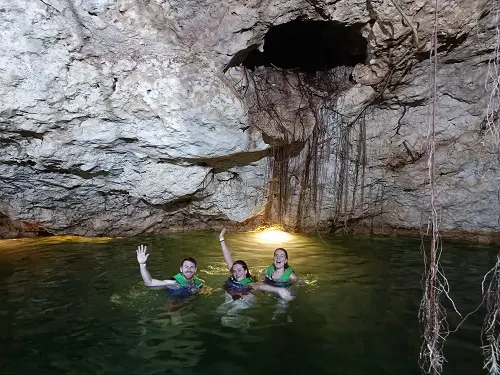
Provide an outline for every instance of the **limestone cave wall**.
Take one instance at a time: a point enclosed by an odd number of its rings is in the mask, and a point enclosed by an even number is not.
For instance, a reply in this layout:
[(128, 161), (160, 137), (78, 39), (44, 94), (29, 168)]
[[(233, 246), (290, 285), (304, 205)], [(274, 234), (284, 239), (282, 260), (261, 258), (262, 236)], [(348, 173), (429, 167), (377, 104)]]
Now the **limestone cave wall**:
[[(296, 230), (360, 231), (374, 233), (422, 230), (428, 221), (428, 130), (432, 81), (429, 57), (434, 21), (434, 2), (401, 0), (381, 1), (318, 1), (90, 0), (0, 0), (0, 219), (0, 235), (6, 237), (35, 234), (122, 235), (179, 230), (220, 228), (221, 224), (248, 228), (260, 224), (279, 223)], [(438, 35), (436, 195), (443, 232), (493, 239), (500, 223), (498, 138), (486, 122), (499, 99), (490, 92), (496, 74), (490, 69), (498, 56), (498, 4), (485, 0), (445, 0), (438, 2)]]

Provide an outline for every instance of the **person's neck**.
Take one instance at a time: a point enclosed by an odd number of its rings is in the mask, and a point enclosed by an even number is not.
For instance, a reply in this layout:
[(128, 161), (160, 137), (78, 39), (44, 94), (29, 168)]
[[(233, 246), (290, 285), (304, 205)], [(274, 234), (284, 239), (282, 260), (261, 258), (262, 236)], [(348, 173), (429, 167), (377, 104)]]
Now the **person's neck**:
[(191, 278), (187, 278), (184, 274), (181, 273), (181, 275), (188, 283), (192, 283), (194, 278), (194, 274)]
[(281, 276), (284, 272), (284, 267), (280, 268), (278, 268), (275, 266), (273, 274), (276, 276)]

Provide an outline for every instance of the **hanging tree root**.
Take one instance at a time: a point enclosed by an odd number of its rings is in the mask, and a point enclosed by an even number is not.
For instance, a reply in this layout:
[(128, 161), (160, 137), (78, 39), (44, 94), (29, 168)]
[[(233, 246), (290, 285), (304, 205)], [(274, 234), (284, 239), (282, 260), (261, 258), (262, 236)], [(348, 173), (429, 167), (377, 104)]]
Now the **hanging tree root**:
[[(417, 28), (406, 14), (397, 0), (391, 1), (408, 26), (413, 37), (414, 51), (408, 51), (396, 62), (375, 94), (354, 119), (347, 119), (336, 111), (335, 104), (337, 97), (352, 85), (348, 79), (353, 67), (338, 67), (326, 71), (309, 74), (295, 70), (283, 70), (274, 66), (264, 70), (257, 69), (251, 72), (243, 66), (243, 79), (234, 87), (247, 101), (252, 125), (270, 138), (271, 154), (268, 163), (269, 182), (267, 194), (267, 202), (263, 215), (264, 221), (284, 223), (285, 218), (295, 217), (295, 229), (300, 230), (311, 217), (318, 217), (322, 209), (323, 187), (328, 179), (333, 178), (334, 207), (332, 211), (332, 229), (338, 227), (340, 222), (347, 232), (347, 223), (357, 216), (366, 214), (364, 204), (366, 149), (365, 113), (370, 106), (383, 97), (392, 80), (393, 74), (402, 66), (410, 66), (413, 57), (427, 44), (420, 42)], [(332, 176), (327, 176), (327, 164), (333, 164)], [(289, 210), (295, 206), (298, 210), (293, 213)], [(297, 97), (303, 98), (300, 102), (295, 101)]]
[[(330, 146), (331, 141), (336, 142), (344, 135), (345, 122), (335, 110), (335, 103), (339, 94), (352, 85), (349, 79), (353, 67), (337, 67), (322, 72), (310, 73), (270, 67), (250, 72), (244, 67), (244, 82), (239, 83), (237, 89), (247, 100), (252, 125), (268, 136), (268, 141), (271, 146), (271, 156), (268, 160), (269, 181), (268, 202), (264, 211), (264, 220), (284, 224), (295, 220), (294, 229), (301, 230), (303, 226), (311, 225), (311, 217), (318, 217), (322, 207), (323, 187), (326, 183), (329, 160), (332, 156), (339, 159), (339, 163), (349, 164), (349, 151), (344, 149), (354, 147), (348, 142), (339, 142), (345, 148), (338, 150)], [(365, 159), (364, 154), (356, 158), (358, 165)], [(342, 192), (346, 193), (347, 185), (344, 181), (342, 185)], [(296, 208), (296, 212), (291, 212), (291, 207)], [(355, 178), (365, 177), (363, 173)], [(360, 146), (358, 152), (365, 150)], [(362, 181), (359, 185), (364, 186)]]
[[(498, 255), (496, 264), (484, 277), (482, 285), (482, 290), (486, 305), (487, 313), (484, 320), (481, 337), (484, 360), (484, 368), (492, 375), (496, 375), (500, 374), (500, 255)], [(485, 292), (485, 283), (490, 275), (490, 278), (488, 287)]]
[(486, 117), (483, 126), (492, 136), (496, 146), (500, 146), (500, 1), (493, 1), (492, 10), (495, 14), (496, 18), (495, 26), (495, 45), (493, 53), (488, 63), (488, 72), (486, 84), (486, 89), (489, 93)]
[(429, 146), (428, 153), (428, 163), (430, 194), (430, 218), (429, 227), (432, 237), (428, 256), (425, 252), (424, 240), (422, 243), (425, 266), (423, 292), (419, 313), (419, 317), (422, 333), (422, 343), (420, 353), (420, 366), (423, 373), (433, 375), (441, 374), (444, 361), (443, 346), (446, 339), (446, 313), (441, 304), (441, 295), (446, 289), (447, 284), (444, 273), (440, 272), (439, 260), (441, 252), (441, 244), (439, 230), (439, 221), (435, 193), (435, 156), (436, 142), (435, 135), (437, 88), (437, 52), (438, 0), (436, 0), (434, 14), (433, 46), (430, 55), (430, 64), (432, 68), (431, 80), (432, 86), (432, 114), (429, 126), (428, 141)]
[[(496, 375), (500, 374), (500, 254), (499, 254), (495, 265), (485, 276), (482, 284), (483, 298), (485, 299), (487, 312), (483, 324), (481, 336), (483, 356), (484, 356), (484, 368), (492, 375)], [(497, 147), (500, 145), (500, 1), (494, 0), (491, 3), (491, 10), (495, 15), (495, 44), (493, 52), (488, 64), (488, 73), (486, 83), (486, 88), (489, 93), (489, 97), (485, 122), (485, 129), (490, 132)], [(485, 292), (485, 284), (489, 276), (491, 276), (488, 287)]]

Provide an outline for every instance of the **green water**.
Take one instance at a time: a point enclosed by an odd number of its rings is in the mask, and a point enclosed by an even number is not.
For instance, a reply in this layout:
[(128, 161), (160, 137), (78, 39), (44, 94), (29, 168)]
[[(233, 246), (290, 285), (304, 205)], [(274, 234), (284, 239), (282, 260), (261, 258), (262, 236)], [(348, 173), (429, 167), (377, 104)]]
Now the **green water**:
[[(419, 333), (417, 311), (421, 296), (420, 285), (422, 262), (418, 240), (376, 238), (320, 237), (295, 236), (292, 241), (284, 245), (289, 252), (289, 262), (307, 284), (295, 290), (296, 298), (283, 310), (272, 296), (259, 294), (253, 307), (241, 312), (237, 322), (239, 329), (222, 325), (223, 316), (216, 310), (224, 301), (224, 293), (220, 287), (228, 275), (219, 247), (217, 233), (209, 234), (187, 234), (108, 240), (95, 240), (54, 238), (0, 241), (0, 345), (2, 352), (0, 368), (2, 374), (184, 374), (352, 374), (389, 375), (418, 374)], [(466, 313), (474, 309), (481, 300), (480, 289), (483, 276), (493, 264), (497, 249), (478, 246), (445, 243), (442, 263), (452, 287), (451, 293), (460, 311)], [(198, 296), (179, 312), (169, 314), (164, 292), (147, 290), (142, 284), (135, 256), (135, 247), (143, 242), (151, 249), (148, 267), (154, 278), (167, 278), (177, 272), (179, 261), (189, 254), (198, 260), (199, 275), (213, 290), (210, 295)], [(445, 349), (445, 374), (466, 375), (483, 373), (479, 333), (485, 311), (481, 309), (449, 336)], [(259, 243), (253, 234), (230, 234), (225, 237), (235, 259), (245, 259), (254, 273), (259, 273), (272, 262), (273, 250), (277, 245)], [(450, 313), (450, 324), (453, 329), (460, 318)]]

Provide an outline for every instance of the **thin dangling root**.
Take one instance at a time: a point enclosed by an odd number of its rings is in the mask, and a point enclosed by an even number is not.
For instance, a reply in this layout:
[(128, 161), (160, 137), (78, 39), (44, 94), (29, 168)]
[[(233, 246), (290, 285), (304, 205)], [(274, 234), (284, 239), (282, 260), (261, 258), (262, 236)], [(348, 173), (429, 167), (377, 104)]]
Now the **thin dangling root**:
[[(496, 264), (484, 277), (482, 287), (483, 296), (486, 302), (487, 313), (484, 320), (481, 337), (484, 360), (484, 368), (488, 371), (490, 375), (496, 375), (500, 374), (500, 255), (498, 255)], [(485, 292), (485, 285), (486, 281), (489, 276), (491, 276), (488, 287)]]

